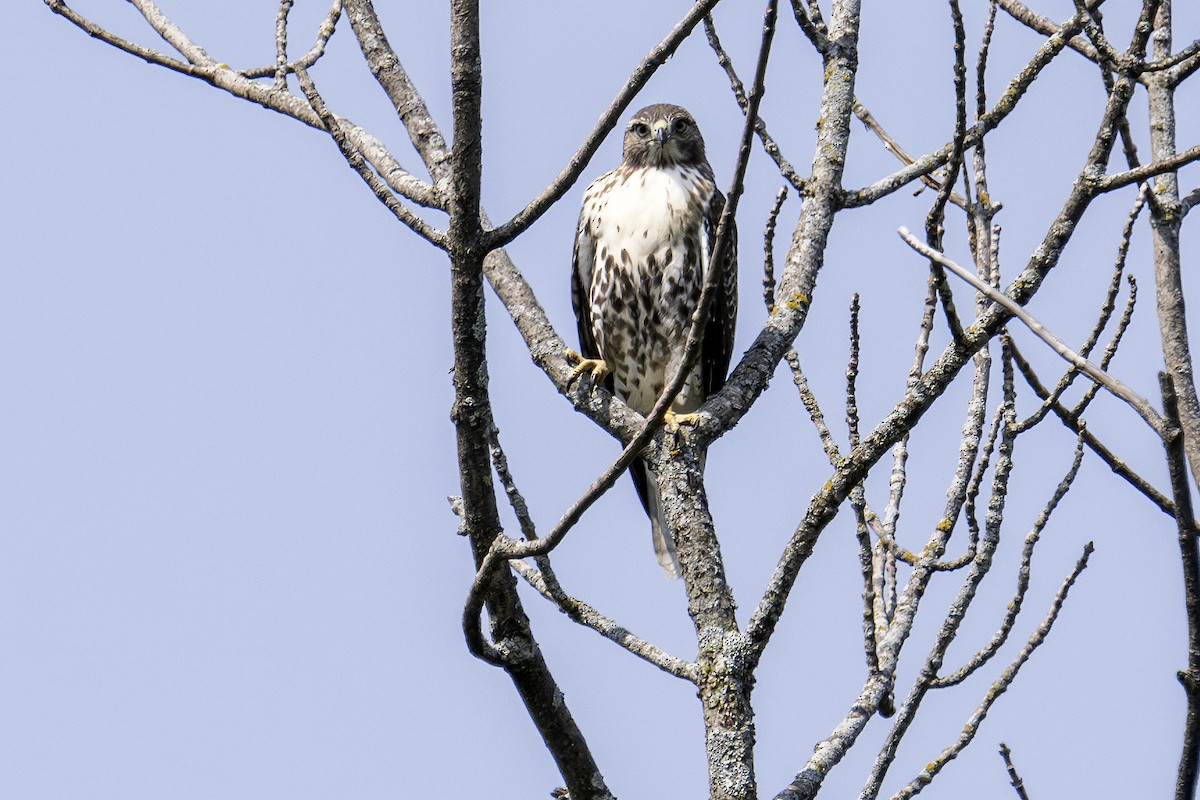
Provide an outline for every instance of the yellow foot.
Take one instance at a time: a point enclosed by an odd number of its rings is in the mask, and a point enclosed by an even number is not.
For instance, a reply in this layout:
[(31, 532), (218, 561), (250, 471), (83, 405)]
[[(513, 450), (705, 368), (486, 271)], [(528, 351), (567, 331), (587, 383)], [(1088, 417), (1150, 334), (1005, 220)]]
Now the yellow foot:
[(697, 413), (688, 413), (678, 414), (668, 410), (664, 417), (664, 422), (667, 427), (677, 429), (683, 426), (696, 427), (699, 423), (701, 415)]
[(582, 374), (587, 373), (591, 375), (594, 384), (599, 384), (611, 370), (603, 359), (593, 359), (585, 358), (575, 350), (567, 348), (566, 355), (569, 360), (575, 360), (579, 362), (568, 377), (568, 382), (572, 382)]

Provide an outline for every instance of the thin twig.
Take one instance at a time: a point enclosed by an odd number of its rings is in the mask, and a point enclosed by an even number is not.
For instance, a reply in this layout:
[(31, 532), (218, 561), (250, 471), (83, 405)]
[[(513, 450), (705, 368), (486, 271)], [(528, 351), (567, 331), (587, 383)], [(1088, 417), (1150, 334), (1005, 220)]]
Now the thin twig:
[[(329, 41), (334, 33), (343, 8), (342, 0), (334, 0), (328, 13), (318, 28), (314, 43), (305, 54), (294, 62), (278, 63), (278, 51), (276, 64), (240, 70), (239, 74), (246, 78), (255, 79), (270, 77), (274, 78), (282, 73), (282, 77), (294, 73), (297, 66), (310, 69), (324, 56)], [(276, 79), (275, 89), (284, 89), (282, 79)]]
[(1004, 761), (1010, 782), (1018, 796), (1019, 800), (1031, 800), (1025, 790), (1023, 782), (1016, 769), (1011, 757), (1011, 752), (1006, 744), (1000, 743), (999, 748), (999, 752)]
[(1084, 452), (1083, 442), (1079, 440), (1071, 466), (1036, 519), (1032, 528), (1026, 537), (1021, 554), (1017, 585), (1013, 598), (1007, 606), (1001, 624), (989, 643), (973, 655), (964, 666), (952, 673), (935, 679), (931, 683), (931, 688), (945, 688), (959, 684), (990, 660), (1005, 643), (1019, 615), (1029, 586), (1034, 550), (1053, 512), (1074, 483), (1080, 468)]
[(542, 573), (525, 562), (514, 560), (508, 563), (533, 588), (574, 622), (591, 629), (638, 657), (667, 673), (694, 683), (698, 680), (697, 668), (695, 664), (668, 654), (656, 646), (637, 636), (610, 618), (600, 613), (589, 605), (572, 597), (552, 590), (547, 584)]
[(1186, 668), (1178, 672), (1177, 676), (1186, 693), (1187, 703), (1186, 720), (1175, 794), (1176, 800), (1191, 800), (1195, 797), (1200, 761), (1200, 547), (1191, 524), (1193, 513), (1183, 433), (1174, 381), (1166, 372), (1159, 374), (1165, 416), (1173, 428), (1164, 438), (1170, 478), (1177, 511), (1176, 518), (1184, 586), (1188, 634), (1188, 658)]
[[(1075, 434), (1081, 437), (1084, 443), (1116, 474), (1125, 480), (1135, 489), (1142, 494), (1168, 516), (1175, 517), (1175, 508), (1173, 502), (1144, 478), (1129, 468), (1127, 464), (1105, 445), (1086, 427), (1086, 423), (1074, 415), (1072, 411), (1059, 403), (1053, 403), (1051, 409), (1064, 425)], [(1014, 362), (1030, 387), (1039, 398), (1044, 400), (1049, 398), (1049, 392), (1014, 342), (1007, 340), (1006, 347), (1011, 351)], [(1200, 522), (1197, 528), (1200, 532)]]
[[(743, 83), (738, 76), (731, 59), (721, 44), (711, 14), (706, 14), (703, 21), (707, 39), (728, 79), (736, 101), (744, 115), (748, 104)], [(760, 118), (755, 121), (755, 130), (762, 144), (764, 150), (775, 162), (782, 176), (786, 180), (799, 192), (805, 192), (806, 180), (798, 175), (792, 165), (783, 155), (778, 144), (767, 130), (765, 121)]]
[(812, 44), (818, 53), (824, 58), (826, 53), (827, 37), (824, 26), (819, 19), (815, 20), (802, 5), (802, 0), (791, 0), (790, 4), (792, 8), (794, 18), (802, 31)]
[[(966, 491), (964, 502), (964, 516), (968, 530), (968, 542), (965, 551), (956, 559), (950, 560), (949, 564), (953, 566), (969, 563), (976, 557), (981, 528), (979, 522), (977, 508), (983, 481), (1000, 440), (999, 436), (1002, 426), (1012, 423), (1005, 419), (1006, 408), (1003, 404), (997, 407)], [(1005, 397), (1015, 397), (1015, 392), (1006, 360), (1005, 365), (1003, 393)]]
[[(546, 557), (538, 556), (539, 566), (535, 568), (519, 560), (510, 561), (509, 565), (532, 587), (574, 622), (592, 629), (634, 654), (670, 674), (693, 682), (697, 679), (695, 665), (666, 653), (656, 646), (638, 637), (610, 618), (596, 611), (593, 607), (570, 596), (563, 591)], [(493, 422), (490, 433), (490, 447), (493, 466), (510, 502), (523, 534), (527, 540), (536, 540), (537, 534), (526, 501), (520, 492), (511, 473), (506, 456), (499, 440), (499, 431)]]
[(296, 66), (295, 73), (309, 102), (347, 162), (359, 175), (385, 207), (401, 222), (424, 239), (440, 249), (447, 247), (446, 233), (435, 228), (403, 205), (390, 188), (368, 165), (362, 154), (348, 138), (337, 118), (328, 110), (305, 67)]
[(845, 374), (846, 378), (846, 420), (851, 448), (857, 447), (861, 442), (861, 438), (859, 430), (859, 415), (857, 403), (857, 382), (860, 350), (859, 323), (860, 302), (858, 293), (853, 293), (849, 312), (850, 328), (850, 352)]
[(61, 0), (44, 0), (50, 10), (66, 19), (92, 37), (104, 42), (149, 63), (164, 67), (191, 77), (206, 78), (207, 70), (199, 68), (192, 64), (173, 58), (153, 49), (136, 44), (114, 34), (77, 13)]
[(913, 780), (894, 796), (892, 800), (907, 800), (921, 791), (952, 760), (973, 740), (982, 722), (997, 699), (1010, 687), (1020, 670), (1032, 654), (1044, 641), (1051, 629), (1071, 588), (1080, 574), (1086, 567), (1094, 547), (1091, 541), (1085, 545), (1082, 555), (1059, 589), (1046, 616), (1014, 660), (989, 688), (983, 701), (972, 714), (956, 742), (946, 749), (928, 764)]
[[(862, 619), (865, 657), (868, 673), (873, 674), (878, 671), (878, 647), (880, 631), (876, 624), (877, 599), (875, 581), (875, 565), (874, 548), (870, 532), (864, 485), (860, 482), (851, 490), (850, 501), (856, 520), (855, 532), (859, 547), (859, 563), (863, 586), (862, 593), (863, 606)], [(857, 396), (857, 386), (861, 340), (859, 327), (860, 299), (856, 292), (852, 297), (850, 308), (850, 349), (846, 371), (846, 419), (850, 446), (855, 447), (861, 442)], [(890, 704), (885, 708), (881, 702), (881, 712), (886, 717), (895, 710)]]
[(785, 357), (791, 368), (794, 383), (797, 388), (801, 401), (814, 425), (826, 454), (831, 463), (836, 463), (841, 457), (840, 450), (827, 424), (823, 413), (803, 371), (796, 351), (793, 349), (788, 351)]
[[(185, 35), (151, 3), (141, 0), (135, 3), (152, 26), (166, 40), (195, 61), (185, 63), (120, 38), (82, 17), (58, 0), (45, 0), (50, 8), (90, 35), (124, 51), (152, 63), (200, 80), (232, 95), (293, 118), (313, 128), (325, 130), (325, 124), (305, 99), (288, 92), (277, 92), (271, 87), (256, 82), (212, 58)], [(338, 119), (343, 132), (394, 191), (418, 204), (428, 207), (444, 208), (444, 199), (428, 182), (420, 180), (403, 168), (375, 136), (344, 119)], [(272, 66), (266, 75), (274, 74)]]
[[(963, 144), (967, 147), (972, 147), (989, 132), (999, 126), (1015, 108), (1041, 72), (1065, 47), (1068, 40), (1083, 27), (1081, 15), (1077, 14), (1061, 25), (1056, 27), (1055, 31), (1020, 72), (1014, 76), (994, 107), (967, 131)], [(951, 156), (955, 145), (952, 141), (938, 150), (915, 159), (910, 165), (862, 189), (846, 191), (843, 198), (843, 207), (854, 207), (868, 205), (945, 165)]]
[(280, 0), (276, 21), (276, 67), (274, 77), (274, 85), (276, 90), (283, 90), (286, 84), (287, 68), (287, 50), (288, 18), (295, 0)]
[(1169, 157), (1156, 160), (1136, 168), (1108, 175), (1096, 181), (1097, 191), (1101, 193), (1108, 192), (1131, 184), (1140, 183), (1152, 177), (1166, 173), (1175, 172), (1181, 167), (1200, 160), (1200, 144)]
[(789, 191), (785, 185), (778, 190), (764, 229), (764, 262), (763, 295), (768, 314), (772, 312), (775, 302), (775, 291), (776, 285), (775, 272), (774, 245), (777, 220)]
[[(893, 449), (893, 463), (889, 478), (889, 497), (882, 521), (883, 531), (887, 539), (895, 539), (902, 501), (907, 482), (907, 467), (909, 435), (907, 433), (898, 440)], [(908, 373), (905, 391), (910, 392), (920, 379), (924, 366), (934, 325), (937, 294), (935, 282), (932, 275), (928, 282), (915, 344), (913, 360)], [(897, 588), (894, 581), (886, 588), (890, 604), (886, 604), (888, 621), (890, 622), (890, 611), (894, 609), (895, 597)], [(899, 556), (893, 547), (889, 547), (893, 560)], [(909, 564), (916, 563), (908, 559)], [(892, 577), (894, 580), (894, 564)]]
[(1165, 428), (1162, 418), (1147, 400), (1091, 362), (1081, 357), (1019, 305), (1004, 294), (978, 280), (974, 275), (943, 255), (927, 247), (912, 235), (905, 227), (900, 227), (899, 234), (909, 246), (926, 257), (937, 261), (1016, 317), (1064, 359), (1128, 404), (1160, 435)]
[[(895, 138), (890, 135), (874, 115), (856, 97), (852, 110), (861, 123), (877, 137), (888, 152), (892, 153), (900, 162), (907, 166), (914, 164), (916, 160)], [(942, 179), (928, 173), (917, 176), (925, 185), (935, 190), (940, 191), (944, 183)], [(949, 201), (959, 208), (967, 208), (967, 201), (962, 195), (952, 191), (949, 195)]]
[[(972, 162), (973, 178), (977, 201), (971, 204), (965, 221), (971, 250), (979, 276), (984, 282), (994, 286), (999, 286), (1000, 264), (999, 258), (1000, 228), (992, 221), (1003, 206), (992, 198), (987, 176), (986, 142), (981, 138), (973, 148)], [(976, 83), (974, 115), (977, 122), (987, 114), (987, 83), (986, 79), (997, 12), (996, 0), (989, 0), (987, 17), (976, 60)], [(986, 305), (984, 297), (975, 294), (975, 312), (977, 318), (984, 313)], [(964, 170), (964, 181), (969, 196), (970, 179)]]
[[(996, 468), (993, 478), (985, 531), (969, 570), (941, 626), (931, 650), (927, 656), (884, 741), (860, 796), (860, 800), (876, 797), (896, 756), (900, 743), (908, 732), (941, 667), (947, 650), (956, 637), (967, 612), (974, 600), (980, 583), (990, 570), (995, 552), (999, 545), (1001, 528), (1013, 464), (1012, 456), (1016, 433), (1007, 424), (1003, 429)], [(902, 606), (912, 617), (924, 593), (929, 574), (922, 563), (918, 563), (905, 591)], [(948, 531), (939, 531), (942, 535), (932, 537), (921, 562), (931, 561), (930, 550), (936, 555), (948, 536)], [(1006, 397), (1002, 408), (1007, 421), (1012, 421), (1012, 397)]]
[(499, 440), (499, 430), (493, 421), (490, 427), (489, 436), (489, 446), (493, 466), (509, 501), (523, 535), (530, 540), (537, 539), (535, 527), (525, 499), (519, 490), (511, 473), (506, 455)]
[[(1130, 275), (1126, 278), (1129, 286), (1129, 294), (1122, 314), (1118, 321), (1113, 334), (1102, 355), (1099, 364), (1100, 368), (1107, 371), (1132, 320), (1133, 312), (1136, 306), (1138, 285), (1134, 276)], [(1090, 384), (1082, 397), (1072, 410), (1072, 414), (1078, 417), (1082, 415), (1099, 391), (1099, 387), (1095, 384)]]
[[(877, 577), (882, 576), (876, 596), (884, 604), (879, 610), (877, 624), (881, 630), (885, 629), (895, 605), (895, 561), (899, 560), (911, 566), (917, 564), (918, 556), (895, 541), (894, 534), (903, 481), (903, 458), (899, 467), (893, 467), (891, 495), (897, 507), (893, 512), (889, 503), (890, 524), (880, 519), (863, 500), (864, 519), (883, 547), (887, 556), (882, 572), (877, 573)], [(800, 398), (815, 428), (830, 464), (836, 467), (842, 460), (842, 452), (826, 422), (818, 401), (809, 385), (796, 352), (793, 348), (784, 355), (789, 366)], [(938, 561), (929, 566), (934, 571), (953, 571), (961, 568), (965, 562), (962, 558), (951, 561)], [(932, 317), (936, 306), (931, 298), (927, 306), (929, 322), (923, 323), (922, 331), (932, 327)], [(904, 439), (895, 446), (897, 452), (901, 452)], [(919, 368), (920, 355), (915, 365)]]
[[(1096, 322), (1087, 340), (1081, 347), (1079, 352), (1082, 357), (1088, 358), (1115, 309), (1116, 299), (1124, 273), (1135, 222), (1145, 204), (1146, 193), (1141, 191), (1125, 220), (1112, 277)], [(1106, 348), (1099, 365), (1101, 369), (1107, 369), (1131, 320), (1136, 298), (1136, 281), (1130, 276), (1130, 295), (1112, 338)], [(1017, 426), (1023, 430), (1030, 428), (1039, 423), (1070, 386), (1079, 372), (1069, 368), (1041, 407)], [(1075, 415), (1080, 417), (1098, 390), (1098, 384), (1092, 383), (1082, 399), (1076, 406)]]
[[(951, 12), (954, 35), (954, 49), (955, 126), (952, 141), (953, 145), (943, 180), (925, 222), (926, 241), (933, 250), (943, 249), (944, 213), (957, 176), (964, 162), (967, 119), (966, 104), (965, 28), (958, 0), (950, 0), (949, 5)], [(955, 342), (960, 342), (963, 337), (962, 325), (955, 307), (953, 293), (943, 270), (935, 260), (931, 260), (930, 265), (937, 289), (951, 334)]]
[[(828, 39), (827, 32), (820, 16), (819, 6), (812, 2), (810, 11), (806, 11), (801, 4), (801, 0), (791, 0), (793, 14), (799, 26), (823, 60), (828, 58)], [(882, 143), (886, 149), (905, 165), (911, 165), (915, 160), (884, 128), (860, 100), (855, 96), (852, 106), (852, 112)], [(923, 174), (918, 178), (928, 186), (939, 191), (943, 183), (929, 174)], [(965, 209), (968, 203), (961, 195), (951, 192), (949, 200), (956, 205)]]

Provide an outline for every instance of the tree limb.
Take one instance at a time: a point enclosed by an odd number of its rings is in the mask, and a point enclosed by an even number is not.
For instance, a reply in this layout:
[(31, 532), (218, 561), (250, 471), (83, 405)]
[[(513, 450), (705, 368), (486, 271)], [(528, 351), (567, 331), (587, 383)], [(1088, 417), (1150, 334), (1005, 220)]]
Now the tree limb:
[(631, 653), (665, 672), (693, 683), (698, 681), (697, 664), (670, 655), (656, 646), (637, 636), (615, 621), (595, 610), (592, 606), (551, 587), (544, 574), (537, 569), (521, 561), (514, 560), (509, 564), (527, 583), (573, 621), (596, 632), (619, 645)]
[(401, 222), (418, 235), (441, 250), (447, 247), (446, 233), (436, 229), (405, 207), (391, 191), (387, 184), (370, 169), (365, 158), (352, 144), (336, 117), (329, 111), (305, 67), (295, 64), (293, 70), (309, 102), (347, 162), (364, 181), (380, 201)]
[(1178, 539), (1180, 549), (1188, 633), (1188, 659), (1186, 668), (1178, 672), (1178, 678), (1186, 693), (1187, 705), (1183, 743), (1178, 771), (1175, 798), (1179, 800), (1192, 800), (1195, 796), (1197, 780), (1200, 773), (1200, 547), (1195, 532), (1186, 457), (1176, 394), (1172, 379), (1165, 372), (1159, 375), (1165, 414), (1174, 427), (1173, 435), (1164, 436), (1170, 479), (1175, 502)]
[(920, 242), (903, 226), (898, 232), (907, 244), (922, 255), (941, 264), (1016, 317), (1065, 360), (1129, 405), (1161, 436), (1164, 426), (1162, 418), (1147, 400), (1088, 360), (1081, 357), (1019, 305), (1007, 296), (980, 281), (966, 269)]
[(1088, 542), (1074, 568), (1061, 585), (1046, 616), (1014, 660), (990, 686), (983, 701), (972, 714), (957, 740), (934, 759), (908, 784), (893, 796), (893, 800), (907, 800), (920, 792), (952, 760), (973, 740), (982, 722), (995, 702), (1010, 686), (1023, 666), (1048, 635), (1060, 611), (1071, 588), (1081, 573), (1087, 566), (1089, 558), (1094, 549), (1093, 544)]
[(1019, 775), (1011, 758), (1011, 750), (1002, 742), (999, 746), (999, 752), (1005, 763), (1006, 769), (1013, 787), (1017, 795), (1019, 800), (1031, 800), (1025, 790), (1022, 779)]

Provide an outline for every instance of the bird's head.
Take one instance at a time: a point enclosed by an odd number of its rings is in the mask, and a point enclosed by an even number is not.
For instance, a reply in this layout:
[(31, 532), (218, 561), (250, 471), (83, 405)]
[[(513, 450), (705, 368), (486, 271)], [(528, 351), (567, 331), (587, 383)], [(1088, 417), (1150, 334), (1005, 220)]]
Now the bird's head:
[(677, 166), (700, 166), (706, 163), (704, 142), (693, 117), (687, 110), (677, 105), (665, 104), (655, 104), (642, 109), (633, 116), (626, 127), (624, 142), (624, 163), (631, 167), (648, 167), (667, 168)]

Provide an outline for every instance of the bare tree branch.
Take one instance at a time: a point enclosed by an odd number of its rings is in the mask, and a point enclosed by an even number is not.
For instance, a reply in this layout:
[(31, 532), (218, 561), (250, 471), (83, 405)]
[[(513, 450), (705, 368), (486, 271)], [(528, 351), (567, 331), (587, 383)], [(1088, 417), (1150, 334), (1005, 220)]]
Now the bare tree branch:
[[(992, 110), (967, 131), (963, 141), (963, 147), (973, 147), (979, 139), (998, 126), (1012, 111), (1041, 72), (1065, 47), (1068, 40), (1083, 28), (1082, 16), (1077, 14), (1056, 29), (1031, 60), (1010, 82), (1008, 87)], [(936, 151), (917, 158), (907, 167), (862, 189), (846, 192), (842, 202), (845, 207), (868, 205), (941, 167), (947, 163), (954, 149), (952, 141)]]
[(1131, 184), (1140, 183), (1149, 178), (1176, 171), (1181, 167), (1200, 160), (1200, 144), (1189, 149), (1155, 161), (1134, 169), (1112, 174), (1098, 180), (1098, 187), (1100, 192), (1108, 192)]
[[(744, 115), (748, 106), (744, 85), (737, 74), (731, 59), (721, 44), (711, 14), (706, 14), (703, 21), (707, 40), (716, 55), (719, 64), (725, 72), (730, 82), (735, 99)], [(786, 180), (799, 192), (804, 192), (806, 183), (804, 179), (797, 174), (793, 166), (783, 155), (778, 144), (767, 130), (765, 121), (760, 117), (755, 122), (755, 130), (762, 144), (764, 150), (775, 162), (782, 176)]]
[(1032, 528), (1026, 537), (1021, 556), (1017, 587), (1012, 600), (1008, 604), (1000, 626), (989, 643), (978, 651), (960, 668), (951, 674), (934, 678), (930, 683), (930, 688), (945, 688), (959, 684), (990, 660), (1006, 642), (1023, 605), (1030, 580), (1033, 552), (1053, 512), (1074, 483), (1082, 463), (1084, 448), (1081, 440), (1077, 445), (1074, 459), (1067, 473), (1059, 483), (1054, 493), (1038, 516)]
[[(285, 89), (284, 80), (288, 74), (294, 73), (297, 66), (310, 69), (324, 56), (328, 43), (336, 29), (336, 25), (342, 13), (342, 0), (334, 0), (329, 12), (319, 27), (313, 45), (302, 57), (293, 62), (286, 60), (286, 33), (283, 40), (284, 46), (280, 47), (280, 32), (277, 18), (277, 59), (274, 65), (241, 70), (239, 74), (252, 79), (271, 77), (275, 79), (275, 89)], [(291, 0), (281, 0), (281, 13), (286, 3), (290, 11)], [(283, 61), (279, 61), (281, 52), (283, 56)]]
[[(477, 566), (487, 559), (493, 539), (503, 536), (491, 473), (492, 413), (488, 385), (483, 265), (486, 254), (482, 239), (483, 225), (480, 206), (482, 152), (480, 139), (482, 86), (478, 0), (451, 0), (451, 88), (454, 111), (454, 148), (449, 162), (447, 250), (451, 263), (452, 330), (455, 398), (451, 413), (456, 433), (462, 501), (462, 532), (467, 536)], [(479, 638), (472, 641), (472, 626), (466, 623), (469, 649), (479, 657), (503, 667), (512, 680), (574, 800), (612, 800), (603, 777), (542, 656), (516, 592), (515, 577), (507, 570), (489, 575), (484, 593), (495, 645)]]
[[(987, 518), (988, 522), (970, 567), (918, 675), (906, 698), (899, 706), (897, 714), (860, 795), (861, 800), (877, 797), (885, 777), (895, 758), (900, 742), (908, 731), (927, 693), (933, 686), (949, 646), (954, 639), (983, 579), (991, 568), (992, 560), (1000, 541), (1000, 528), (1008, 493), (1009, 480), (1013, 466), (1012, 454), (1016, 433), (1006, 424), (1002, 431)], [(949, 534), (949, 530), (939, 530), (932, 536), (915, 568), (898, 606), (897, 617), (900, 625), (904, 625), (906, 616), (911, 619), (921, 599), (930, 576), (927, 564), (940, 555)], [(1006, 397), (1002, 412), (1009, 422), (1013, 413), (1011, 397)], [(975, 385), (985, 399), (987, 383), (986, 378), (979, 378)], [(894, 662), (899, 649), (893, 649), (890, 661)], [(957, 502), (955, 495), (951, 494), (951, 503)], [(964, 449), (969, 444), (964, 437)]]
[(1193, 522), (1193, 512), (1183, 434), (1174, 384), (1169, 374), (1161, 373), (1159, 377), (1165, 413), (1173, 428), (1172, 435), (1164, 436), (1170, 478), (1175, 502), (1178, 539), (1182, 565), (1188, 633), (1188, 666), (1176, 674), (1187, 696), (1184, 738), (1178, 771), (1175, 800), (1191, 800), (1195, 797), (1197, 781), (1200, 774), (1200, 549)]
[[(1086, 424), (1062, 404), (1056, 402), (1051, 404), (1050, 408), (1067, 428), (1079, 436), (1082, 440), (1113, 472), (1121, 477), (1169, 516), (1175, 517), (1175, 507), (1171, 500), (1159, 491), (1145, 479), (1134, 471), (1087, 429)], [(1007, 341), (1006, 346), (1011, 350), (1014, 361), (1029, 385), (1040, 399), (1048, 400), (1051, 392), (1043, 385), (1030, 364), (1023, 356), (1014, 342)]]
[[(873, 114), (856, 98), (853, 109), (855, 116), (883, 143), (884, 147), (906, 166), (914, 165), (916, 159), (891, 136)], [(925, 185), (935, 190), (941, 191), (944, 181), (928, 173), (917, 176)], [(959, 207), (965, 209), (967, 205), (966, 199), (961, 195), (952, 191), (949, 196), (950, 202)]]
[[(819, 7), (813, 2), (811, 14), (805, 10), (799, 0), (791, 0), (793, 14), (799, 26), (824, 62), (828, 59), (828, 33), (820, 16)], [(852, 112), (883, 143), (884, 147), (906, 165), (914, 164), (914, 158), (891, 136), (887, 132), (865, 105), (856, 97), (853, 102)], [(942, 182), (928, 174), (924, 174), (918, 177), (925, 184), (936, 190), (941, 190)], [(950, 201), (962, 208), (966, 207), (965, 199), (956, 193), (951, 193)]]
[(1016, 658), (990, 687), (982, 703), (972, 714), (957, 741), (947, 748), (926, 766), (913, 780), (894, 796), (892, 800), (906, 800), (917, 794), (952, 760), (974, 739), (980, 725), (994, 703), (1010, 686), (1020, 670), (1032, 654), (1041, 644), (1049, 633), (1073, 584), (1086, 566), (1094, 547), (1089, 541), (1084, 547), (1083, 554), (1056, 594), (1048, 614), (1031, 636)]
[[(855, 531), (859, 546), (859, 562), (863, 585), (862, 593), (863, 605), (862, 623), (866, 664), (869, 674), (878, 672), (877, 650), (879, 635), (875, 613), (877, 602), (874, 578), (874, 548), (867, 519), (865, 489), (860, 482), (851, 490), (850, 503), (855, 515)], [(860, 358), (860, 341), (859, 324), (860, 302), (859, 296), (856, 292), (852, 297), (850, 309), (850, 351), (846, 371), (846, 417), (850, 446), (854, 447), (860, 442), (859, 417), (857, 402), (857, 386)], [(799, 371), (797, 362), (796, 378), (803, 381), (803, 376)], [(831, 440), (830, 446), (837, 450)], [(820, 417), (813, 415), (814, 421)]]
[[(1126, 262), (1135, 222), (1144, 206), (1145, 194), (1141, 192), (1127, 217), (1122, 233), (1112, 277), (1093, 329), (1078, 352), (1083, 357), (1087, 359), (1115, 310), (1117, 297), (1125, 270)], [(1124, 310), (1113, 335), (1106, 347), (1099, 366), (1103, 371), (1107, 369), (1131, 320), (1137, 297), (1137, 284), (1133, 276), (1129, 276), (1130, 294)], [(1027, 429), (1039, 423), (1053, 406), (1073, 383), (1079, 371), (1069, 368), (1038, 410), (1017, 425), (1022, 429)], [(1098, 384), (1092, 383), (1074, 411), (1076, 417), (1080, 416), (1100, 389)]]
[(783, 186), (777, 191), (776, 196), (768, 217), (764, 232), (764, 260), (763, 295), (767, 313), (771, 313), (775, 304), (775, 295), (776, 281), (775, 277), (774, 248), (776, 225), (782, 206), (788, 195), (787, 187)]
[(1197, 187), (1180, 200), (1180, 210), (1181, 216), (1186, 216), (1200, 201), (1200, 187)]
[(436, 229), (405, 207), (381, 178), (371, 170), (362, 154), (354, 147), (336, 117), (329, 111), (305, 67), (295, 65), (294, 71), (310, 104), (319, 117), (348, 164), (355, 170), (380, 201), (401, 222), (424, 239), (440, 249), (447, 248), (446, 232)]
[[(989, 310), (973, 325), (965, 341), (949, 347), (916, 386), (874, 431), (855, 449), (813, 499), (800, 526), (793, 535), (746, 632), (759, 650), (769, 638), (800, 568), (807, 559), (816, 540), (850, 489), (876, 459), (908, 429), (902, 421), (911, 417), (918, 418), (964, 364), (998, 329), (1010, 315), (1003, 309)], [(1132, 96), (1133, 80), (1127, 76), (1117, 76), (1084, 169), (1054, 223), (1024, 269), (1011, 286), (1009, 293), (1023, 303), (1035, 292), (1073, 234), (1074, 224), (1097, 195), (1091, 183), (1081, 179), (1106, 164), (1114, 145), (1116, 121), (1123, 115)], [(888, 669), (909, 633), (916, 602), (900, 600), (896, 618), (879, 652), (883, 674), (869, 678), (856, 703), (828, 739), (820, 743), (806, 767), (778, 797), (782, 800), (814, 797), (829, 769), (842, 758), (889, 689)], [(1135, 35), (1131, 49), (1144, 48), (1150, 27), (1144, 25)]]
[(283, 90), (286, 84), (287, 66), (287, 22), (294, 0), (280, 0), (276, 21), (276, 68), (274, 79), (276, 90)]
[(693, 683), (699, 680), (697, 664), (667, 654), (656, 646), (637, 636), (610, 618), (600, 613), (587, 604), (551, 587), (543, 573), (523, 561), (509, 561), (510, 566), (540, 594), (552, 603), (564, 614), (574, 622), (591, 629), (635, 655), (665, 672)]
[(423, 98), (412, 83), (387, 39), (371, 0), (345, 0), (346, 12), (369, 68), (376, 80), (387, 95), (405, 127), (414, 148), (422, 159), (432, 179), (436, 192), (444, 198), (449, 192), (450, 168), (450, 153), (443, 135), (434, 121)]
[(50, 9), (74, 24), (90, 36), (155, 65), (162, 66), (190, 77), (206, 78), (207, 71), (188, 63), (163, 54), (151, 48), (140, 46), (110, 32), (80, 15), (60, 0), (44, 0)]
[[(70, 10), (65, 3), (47, 0), (49, 7), (95, 37), (150, 62), (201, 80), (232, 95), (293, 118), (311, 127), (324, 130), (324, 124), (305, 99), (288, 92), (277, 92), (212, 59), (203, 49), (195, 45), (151, 3), (139, 0), (139, 9), (144, 5), (149, 16), (185, 50), (197, 59), (192, 63), (184, 63), (116, 37)], [(345, 119), (338, 119), (346, 136), (397, 193), (424, 206), (438, 207), (444, 204), (429, 184), (416, 178), (401, 167), (374, 136)]]
[(1067, 361), (1129, 405), (1160, 435), (1164, 428), (1162, 418), (1147, 400), (1088, 360), (1080, 356), (1009, 297), (978, 280), (967, 270), (923, 244), (902, 226), (899, 230), (901, 238), (915, 250), (928, 258), (935, 260), (1019, 319), (1036, 335)]
[[(954, 32), (954, 52), (955, 126), (950, 156), (946, 166), (945, 175), (925, 222), (926, 241), (932, 249), (941, 250), (943, 246), (944, 212), (955, 182), (964, 162), (967, 117), (966, 102), (965, 29), (958, 0), (950, 0), (949, 4)], [(962, 325), (955, 307), (953, 293), (944, 272), (936, 260), (931, 259), (930, 264), (935, 283), (951, 334), (955, 341), (961, 341), (963, 337)]]
[(1023, 782), (1019, 775), (1011, 758), (1011, 752), (1005, 743), (1001, 743), (999, 747), (999, 752), (1003, 759), (1012, 785), (1020, 800), (1030, 800), (1030, 799), (1024, 788)]
[[(1015, 20), (1025, 25), (1031, 29), (1045, 36), (1053, 36), (1060, 28), (1050, 19), (1034, 12), (1025, 5), (1017, 0), (997, 0), (999, 6)], [(1100, 57), (1095, 48), (1080, 36), (1072, 36), (1067, 42), (1067, 46), (1083, 55), (1093, 62), (1100, 63)], [(1101, 3), (1093, 3), (1092, 8), (1098, 7)]]

